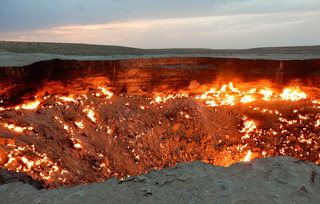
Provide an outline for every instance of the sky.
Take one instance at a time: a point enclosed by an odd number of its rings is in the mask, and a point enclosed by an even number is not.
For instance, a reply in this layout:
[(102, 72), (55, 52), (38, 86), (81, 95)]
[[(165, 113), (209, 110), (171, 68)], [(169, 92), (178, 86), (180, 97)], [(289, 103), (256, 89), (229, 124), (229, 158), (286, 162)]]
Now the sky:
[(223, 49), (238, 49), (260, 47), (289, 46), (320, 45), (320, 0), (0, 0), (0, 40), (42, 42), (82, 43), (108, 45), (116, 45), (143, 48), (200, 48)]

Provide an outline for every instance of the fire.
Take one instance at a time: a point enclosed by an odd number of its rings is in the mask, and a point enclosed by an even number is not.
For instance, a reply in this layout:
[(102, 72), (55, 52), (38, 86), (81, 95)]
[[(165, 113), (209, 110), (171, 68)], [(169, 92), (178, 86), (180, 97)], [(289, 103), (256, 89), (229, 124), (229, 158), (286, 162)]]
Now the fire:
[(5, 123), (2, 125), (7, 128), (11, 131), (18, 132), (16, 133), (21, 133), (25, 131), (26, 130), (33, 130), (33, 127), (21, 127), (14, 125), (16, 124), (11, 124)]
[(112, 129), (108, 126), (107, 127), (107, 133), (110, 134), (112, 133)]
[(39, 100), (35, 100), (37, 101), (30, 102), (26, 104), (24, 104), (21, 106), (16, 106), (15, 108), (16, 110), (20, 109), (24, 109), (31, 110), (35, 109), (40, 105), (40, 101)]
[(83, 121), (77, 121), (79, 122), (75, 122), (76, 126), (81, 129), (84, 129), (84, 126)]
[(263, 100), (267, 101), (271, 100), (271, 98), (273, 94), (273, 92), (272, 91), (267, 89), (263, 89), (262, 91), (261, 89), (259, 93), (263, 95), (262, 101)]
[(254, 101), (255, 99), (251, 97), (253, 96), (248, 95), (249, 96), (245, 96), (241, 98), (240, 102), (244, 103), (248, 103)]
[(98, 87), (98, 90), (99, 88), (104, 96), (105, 94), (105, 98), (107, 99), (110, 99), (113, 95), (114, 94), (106, 89), (107, 88), (102, 87)]
[[(208, 106), (217, 107), (215, 106), (228, 105), (233, 106), (239, 103), (247, 103), (255, 101), (261, 99), (265, 101), (269, 101), (274, 98), (275, 100), (279, 99), (279, 95), (274, 91), (269, 88), (260, 89), (254, 88), (248, 89), (250, 91), (237, 89), (231, 82), (228, 84), (223, 84), (220, 89), (213, 88), (207, 91), (201, 95), (196, 97), (196, 99), (204, 101)], [(285, 88), (280, 95), (281, 99), (284, 100), (296, 101), (307, 98), (307, 94), (301, 91), (299, 87), (293, 88)]]
[(76, 148), (82, 148), (82, 145), (79, 143), (75, 143), (74, 146)]
[(307, 96), (304, 92), (300, 92), (299, 87), (295, 88), (297, 89), (286, 88), (284, 89), (282, 95), (281, 93), (281, 97), (283, 100), (287, 100), (296, 101), (302, 99), (306, 99), (307, 97)]
[(252, 158), (251, 159), (252, 155), (252, 151), (251, 153), (250, 149), (244, 159), (244, 162), (249, 162)]
[[(0, 128), (4, 129), (6, 134), (11, 133), (13, 137), (6, 136), (0, 139), (0, 144), (7, 157), (4, 164), (6, 168), (27, 173), (49, 185), (57, 187), (64, 185), (75, 185), (70, 179), (78, 178), (78, 183), (92, 181), (93, 176), (85, 180), (83, 172), (97, 176), (98, 181), (116, 176), (122, 178), (131, 175), (135, 175), (153, 168), (159, 168), (176, 164), (182, 161), (192, 161), (196, 159), (213, 164), (227, 166), (240, 161), (249, 162), (252, 158), (284, 155), (300, 158), (320, 164), (320, 156), (318, 152), (320, 141), (317, 137), (320, 133), (320, 99), (305, 87), (285, 87), (281, 90), (278, 86), (273, 87), (267, 83), (262, 85), (256, 84), (227, 82), (192, 92), (184, 91), (170, 94), (152, 93), (147, 96), (115, 95), (106, 88), (100, 86), (85, 93), (42, 97), (37, 97), (36, 101), (11, 108), (0, 108)], [(76, 160), (70, 163), (70, 158)], [(40, 111), (29, 111), (36, 109)]]
[(231, 95), (226, 95), (225, 99), (222, 100), (220, 104), (221, 105), (231, 105), (231, 106), (235, 105), (235, 101), (234, 103), (235, 97)]
[(60, 96), (62, 97), (57, 97), (57, 98), (66, 102), (72, 102), (76, 103), (76, 100), (71, 96), (68, 97), (64, 96)]
[(170, 94), (167, 96), (162, 96), (164, 97), (158, 96), (156, 96), (155, 99), (150, 102), (150, 104), (156, 104), (165, 103), (169, 100), (172, 100), (177, 98), (181, 98), (188, 97), (188, 95), (184, 93), (180, 94)]
[(231, 91), (235, 93), (240, 93), (240, 91), (235, 88), (234, 87), (233, 83), (231, 82), (230, 81), (229, 86)]
[[(44, 170), (39, 173), (40, 178), (45, 180), (49, 180), (53, 174), (59, 171), (59, 167), (57, 166), (58, 164), (53, 162), (49, 159), (45, 153), (41, 154), (36, 151), (34, 145), (21, 146), (11, 145), (15, 147), (12, 151), (9, 152), (8, 156), (8, 160), (4, 165), (5, 167), (10, 168), (18, 172), (21, 172), (19, 171), (34, 173), (32, 172), (40, 171), (37, 169), (42, 169)], [(26, 156), (21, 156), (25, 152), (29, 152), (29, 154), (33, 154), (35, 158), (31, 159)]]
[(93, 110), (88, 108), (86, 108), (82, 111), (86, 113), (87, 113), (87, 117), (89, 118), (94, 122), (96, 122), (95, 114)]
[(244, 126), (242, 130), (239, 131), (246, 134), (242, 137), (242, 139), (246, 139), (250, 137), (249, 133), (253, 132), (256, 128), (257, 128), (255, 122), (252, 120), (247, 120), (246, 116), (243, 120), (244, 120)]

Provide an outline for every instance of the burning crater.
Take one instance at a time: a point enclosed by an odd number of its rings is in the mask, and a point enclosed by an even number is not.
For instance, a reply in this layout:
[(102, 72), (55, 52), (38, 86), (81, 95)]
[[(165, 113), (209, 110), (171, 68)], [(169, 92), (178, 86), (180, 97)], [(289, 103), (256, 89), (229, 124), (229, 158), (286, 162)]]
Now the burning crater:
[(1, 87), (0, 130), (0, 166), (18, 172), (24, 172), (41, 182), (46, 188), (69, 187), (83, 183), (90, 183), (105, 180), (115, 176), (121, 178), (146, 172), (153, 168), (158, 169), (174, 165), (183, 161), (201, 160), (212, 164), (226, 166), (239, 161), (248, 161), (253, 158), (275, 156), (289, 156), (320, 164), (320, 122), (320, 60), (300, 60), (293, 61), (201, 58), (159, 58), (157, 59), (143, 59), (104, 61), (69, 61), (55, 60), (36, 63), (25, 67), (1, 67), (0, 72)]

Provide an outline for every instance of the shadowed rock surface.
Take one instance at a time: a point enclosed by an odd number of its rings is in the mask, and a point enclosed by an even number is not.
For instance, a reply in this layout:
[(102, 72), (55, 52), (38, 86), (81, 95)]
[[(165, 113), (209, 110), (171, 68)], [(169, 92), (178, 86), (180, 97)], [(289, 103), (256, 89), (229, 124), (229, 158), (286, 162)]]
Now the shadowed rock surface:
[(32, 177), (25, 173), (21, 172), (17, 173), (19, 172), (12, 171), (4, 168), (0, 168), (0, 185), (8, 184), (10, 183), (17, 182), (21, 182), (27, 184), (28, 184), (39, 190), (44, 188), (43, 186), (38, 180), (32, 179)]

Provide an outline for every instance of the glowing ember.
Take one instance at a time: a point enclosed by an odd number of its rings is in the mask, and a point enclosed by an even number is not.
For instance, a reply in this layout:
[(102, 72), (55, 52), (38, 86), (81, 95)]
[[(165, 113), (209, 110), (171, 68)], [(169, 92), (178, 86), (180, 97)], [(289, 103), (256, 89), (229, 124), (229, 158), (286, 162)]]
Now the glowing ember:
[(105, 88), (101, 87), (98, 87), (98, 90), (99, 88), (104, 96), (105, 94), (105, 98), (107, 99), (110, 99), (113, 95), (113, 93), (109, 91)]
[(244, 118), (244, 128), (239, 132), (245, 133), (245, 134), (242, 138), (242, 139), (246, 139), (250, 137), (249, 134), (250, 133), (254, 131), (255, 128), (256, 130), (256, 125), (254, 121), (252, 120), (246, 120), (246, 118)]
[(21, 127), (14, 125), (16, 124), (11, 124), (5, 123), (2, 125), (12, 131), (19, 133), (21, 133), (26, 130), (33, 130), (33, 127)]
[[(11, 151), (10, 151), (8, 155), (9, 159), (8, 159), (7, 163), (4, 164), (4, 166), (10, 169), (12, 169), (18, 172), (21, 171), (28, 173), (28, 172), (32, 173), (40, 170), (37, 169), (43, 169), (39, 174), (40, 178), (45, 180), (49, 180), (53, 174), (59, 171), (57, 164), (53, 162), (48, 158), (46, 154), (41, 154), (36, 151), (34, 146), (33, 145), (29, 146), (30, 145), (24, 146), (22, 147), (13, 145), (15, 148)], [(35, 155), (33, 159), (28, 158), (25, 156), (21, 156), (25, 152), (29, 152), (30, 155), (31, 154)]]
[(107, 133), (110, 134), (111, 134), (112, 130), (108, 125), (107, 127)]
[(82, 148), (82, 145), (80, 143), (76, 143), (75, 145), (74, 143), (74, 147), (77, 148)]
[(79, 122), (75, 122), (75, 123), (77, 126), (78, 127), (81, 129), (84, 129), (84, 125), (82, 121), (77, 121)]
[(82, 110), (86, 113), (87, 113), (87, 117), (89, 118), (94, 122), (96, 122), (96, 118), (94, 116), (95, 114), (93, 110), (91, 109), (85, 108), (87, 109)]
[(66, 102), (74, 102), (75, 104), (76, 100), (72, 97), (71, 96), (69, 97), (61, 96), (63, 97), (59, 97), (57, 98)]
[(155, 104), (155, 103), (159, 104), (161, 103), (165, 103), (169, 100), (172, 100), (177, 98), (181, 98), (188, 97), (188, 95), (184, 93), (182, 94), (178, 94), (172, 95), (174, 94), (169, 94), (169, 95), (165, 97), (166, 96), (161, 97), (159, 96), (155, 97), (155, 99), (154, 100), (149, 103), (151, 104)]

